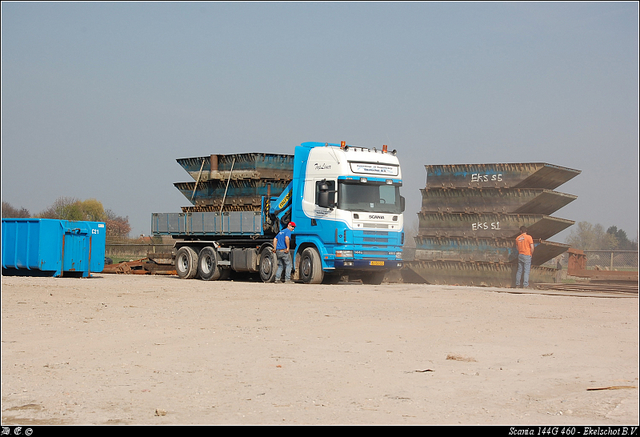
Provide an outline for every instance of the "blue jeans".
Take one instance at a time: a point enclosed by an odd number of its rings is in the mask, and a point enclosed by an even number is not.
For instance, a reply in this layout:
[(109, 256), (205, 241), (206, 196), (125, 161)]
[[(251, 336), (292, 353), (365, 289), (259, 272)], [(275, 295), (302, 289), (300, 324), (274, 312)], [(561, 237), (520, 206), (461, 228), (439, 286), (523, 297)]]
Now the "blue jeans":
[(529, 284), (529, 278), (531, 262), (531, 256), (519, 254), (518, 257), (518, 265), (516, 277), (516, 287), (520, 286), (520, 279), (522, 275), (522, 283), (524, 288), (527, 288)]
[(278, 267), (277, 265), (276, 275), (275, 278), (276, 282), (280, 282), (283, 269), (283, 264), (285, 271), (285, 281), (290, 281), (291, 279), (292, 264), (290, 252), (284, 252), (284, 250), (277, 250), (276, 253)]

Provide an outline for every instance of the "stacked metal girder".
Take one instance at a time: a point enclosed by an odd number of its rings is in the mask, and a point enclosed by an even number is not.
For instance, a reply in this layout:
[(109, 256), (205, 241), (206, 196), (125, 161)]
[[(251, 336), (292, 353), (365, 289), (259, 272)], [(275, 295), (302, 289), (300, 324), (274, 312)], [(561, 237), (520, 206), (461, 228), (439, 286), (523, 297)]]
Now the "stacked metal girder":
[(183, 212), (260, 211), (262, 204), (262, 196), (272, 197), (279, 196), (291, 181), (293, 177), (293, 155), (257, 153), (245, 153), (241, 154), (213, 154), (209, 156), (177, 159), (178, 162), (194, 180), (194, 182), (178, 182), (173, 185), (188, 199), (192, 206), (181, 207)]
[(556, 270), (541, 265), (569, 249), (567, 245), (546, 240), (572, 225), (574, 221), (549, 216), (578, 197), (553, 190), (579, 174), (579, 170), (542, 163), (495, 164), (426, 165), (427, 179), (426, 188), (420, 190), (422, 195), (422, 207), (419, 213), (419, 232), (417, 236), (415, 261), (404, 262), (403, 278), (408, 282), (423, 282), (437, 284), (479, 285), (508, 287), (515, 283), (517, 252), (514, 242), (521, 226), (526, 226), (536, 243), (529, 282), (554, 282)]

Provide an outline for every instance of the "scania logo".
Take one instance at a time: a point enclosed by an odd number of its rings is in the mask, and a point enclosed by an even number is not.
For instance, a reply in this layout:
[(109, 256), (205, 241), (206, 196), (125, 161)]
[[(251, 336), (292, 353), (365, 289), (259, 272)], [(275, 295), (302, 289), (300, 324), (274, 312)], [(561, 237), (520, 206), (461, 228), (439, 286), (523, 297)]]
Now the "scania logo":
[(384, 216), (382, 215), (378, 215), (370, 214), (369, 217), (369, 219), (373, 219), (375, 220), (380, 219), (384, 219)]

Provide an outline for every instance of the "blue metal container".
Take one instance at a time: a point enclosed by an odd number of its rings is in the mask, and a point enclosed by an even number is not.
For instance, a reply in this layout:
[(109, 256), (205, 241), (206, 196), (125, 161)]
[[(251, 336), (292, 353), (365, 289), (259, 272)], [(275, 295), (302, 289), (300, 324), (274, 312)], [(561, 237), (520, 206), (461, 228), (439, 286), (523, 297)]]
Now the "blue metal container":
[(3, 275), (62, 276), (76, 276), (89, 277), (92, 273), (101, 272), (104, 267), (106, 236), (106, 228), (104, 222), (74, 221), (47, 219), (22, 219), (2, 218), (2, 261)]

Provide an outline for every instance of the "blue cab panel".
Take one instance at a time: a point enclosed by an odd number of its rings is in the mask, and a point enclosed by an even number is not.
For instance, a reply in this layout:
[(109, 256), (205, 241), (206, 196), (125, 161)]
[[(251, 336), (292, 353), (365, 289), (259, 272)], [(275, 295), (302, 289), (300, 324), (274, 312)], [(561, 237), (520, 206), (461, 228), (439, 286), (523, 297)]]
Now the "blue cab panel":
[(76, 276), (89, 277), (93, 273), (101, 272), (104, 267), (106, 236), (106, 227), (104, 222), (74, 221), (30, 218), (26, 219), (8, 218), (2, 218), (2, 275), (53, 276), (57, 277), (66, 276)]

